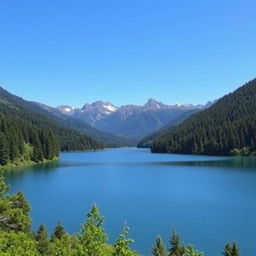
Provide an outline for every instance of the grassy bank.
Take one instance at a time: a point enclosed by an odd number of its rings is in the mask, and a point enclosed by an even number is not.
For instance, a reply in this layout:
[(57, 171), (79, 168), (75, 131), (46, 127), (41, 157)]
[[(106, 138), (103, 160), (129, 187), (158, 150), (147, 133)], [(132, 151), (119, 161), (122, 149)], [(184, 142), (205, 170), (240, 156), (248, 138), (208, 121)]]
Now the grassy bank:
[(37, 162), (30, 160), (26, 160), (16, 161), (12, 163), (7, 163), (9, 164), (2, 166), (1, 164), (0, 167), (0, 171), (6, 171), (22, 167), (29, 167), (34, 166), (40, 164), (48, 163), (54, 161), (59, 160), (59, 157), (54, 157), (54, 158), (50, 160), (45, 159), (41, 160), (43, 161)]

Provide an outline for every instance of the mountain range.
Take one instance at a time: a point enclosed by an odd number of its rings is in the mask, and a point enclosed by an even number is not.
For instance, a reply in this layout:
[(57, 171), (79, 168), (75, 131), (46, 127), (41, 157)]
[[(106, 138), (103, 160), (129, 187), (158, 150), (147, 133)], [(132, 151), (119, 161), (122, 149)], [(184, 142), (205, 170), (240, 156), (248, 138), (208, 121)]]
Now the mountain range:
[(113, 135), (124, 137), (137, 141), (163, 127), (171, 125), (172, 121), (176, 123), (180, 116), (181, 120), (185, 116), (187, 117), (210, 106), (213, 102), (209, 102), (205, 105), (180, 104), (168, 105), (150, 98), (143, 106), (133, 105), (131, 104), (118, 107), (109, 102), (97, 101), (91, 104), (86, 103), (82, 108), (76, 108), (66, 105), (59, 106), (57, 108), (62, 114), (85, 122), (98, 130), (109, 133)]
[(100, 142), (103, 142), (106, 147), (135, 146), (139, 141), (155, 132), (159, 133), (158, 130), (162, 131), (180, 123), (192, 115), (207, 108), (213, 104), (209, 102), (205, 105), (179, 104), (167, 105), (153, 99), (149, 99), (145, 104), (141, 106), (129, 104), (118, 107), (109, 102), (97, 101), (91, 104), (86, 103), (82, 108), (75, 108), (67, 105), (63, 105), (58, 107), (51, 107), (41, 103), (29, 101), (23, 99), (10, 93), (4, 89), (0, 87), (0, 98), (2, 103), (7, 103), (8, 106), (14, 105), (15, 107), (25, 109), (29, 111), (40, 115), (54, 123), (65, 128), (75, 130)]

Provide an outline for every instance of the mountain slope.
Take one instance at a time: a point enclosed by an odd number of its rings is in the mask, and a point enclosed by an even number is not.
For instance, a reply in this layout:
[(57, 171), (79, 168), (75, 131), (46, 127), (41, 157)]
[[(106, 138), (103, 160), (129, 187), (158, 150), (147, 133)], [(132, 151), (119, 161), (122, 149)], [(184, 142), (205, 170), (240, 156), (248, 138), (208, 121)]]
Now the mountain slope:
[[(42, 129), (35, 125), (28, 123), (27, 120), (14, 118), (7, 116), (5, 116), (1, 111), (0, 116), (0, 167), (9, 164), (19, 164), (22, 162), (26, 162), (31, 161), (36, 162), (40, 162), (44, 160), (51, 160), (59, 155), (59, 145), (56, 137), (49, 128)], [(0, 104), (1, 109), (4, 107)]]
[[(13, 127), (18, 127), (13, 133), (18, 133), (24, 142), (33, 146), (32, 140), (28, 138), (34, 132), (38, 134), (33, 137), (39, 137), (41, 140), (42, 148), (44, 143), (43, 135), (41, 136), (40, 134), (45, 132), (50, 133), (49, 137), (55, 137), (51, 140), (57, 140), (58, 146), (58, 150), (61, 149), (62, 151), (94, 149), (103, 147), (102, 144), (92, 139), (92, 138), (72, 129), (63, 126), (41, 114), (40, 115), (36, 105), (26, 101), (21, 98), (11, 94), (2, 88), (0, 86), (0, 116), (2, 121), (1, 132), (7, 133), (11, 128), (7, 129), (3, 127), (8, 125), (8, 123), (13, 123)], [(12, 139), (12, 132), (4, 135), (9, 143)], [(9, 127), (12, 127), (10, 124)]]
[(112, 115), (107, 119), (104, 119), (99, 122), (97, 126), (100, 130), (108, 131), (113, 134), (120, 135), (128, 137), (134, 137), (139, 139), (144, 137), (144, 136), (153, 132), (159, 129), (180, 115), (185, 112), (182, 110), (168, 110), (162, 109), (164, 110), (149, 111), (141, 112), (128, 116), (124, 119), (121, 113), (117, 112)]
[(153, 133), (147, 136), (140, 141), (137, 146), (140, 148), (147, 148), (151, 147), (151, 144), (158, 138), (159, 138), (169, 131), (171, 129), (176, 128), (174, 127), (181, 123), (194, 114), (200, 111), (199, 109), (195, 109), (193, 110), (189, 110), (180, 115), (175, 119), (174, 119), (165, 126)]
[(212, 107), (192, 116), (181, 124), (154, 141), (151, 148), (152, 152), (175, 153), (186, 153), (218, 155), (224, 155), (241, 154), (243, 155), (254, 154), (256, 150), (256, 79), (254, 79), (233, 92), (225, 96), (216, 102)]
[(106, 144), (106, 146), (117, 146), (130, 145), (131, 142), (124, 138), (118, 137), (105, 132), (100, 131), (92, 127), (85, 122), (62, 113), (61, 111), (55, 108), (51, 107), (35, 102), (27, 101), (8, 92), (0, 87), (0, 103), (1, 101), (1, 97), (3, 102), (6, 101), (23, 107), (31, 111), (42, 115), (56, 123), (62, 126), (73, 129), (77, 130), (82, 133)]

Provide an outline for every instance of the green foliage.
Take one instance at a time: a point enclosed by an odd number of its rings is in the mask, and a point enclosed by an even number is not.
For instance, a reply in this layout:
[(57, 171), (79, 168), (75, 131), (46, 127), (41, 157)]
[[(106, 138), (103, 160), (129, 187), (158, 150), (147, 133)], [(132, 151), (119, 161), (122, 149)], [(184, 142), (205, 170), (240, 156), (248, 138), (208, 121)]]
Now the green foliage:
[(226, 244), (224, 250), (224, 252), (222, 254), (225, 256), (238, 256), (240, 255), (239, 248), (238, 248), (236, 243), (231, 243), (233, 244)]
[(5, 183), (3, 175), (1, 171), (0, 172), (0, 199), (2, 199), (2, 198), (8, 190), (9, 188)]
[(40, 255), (45, 256), (49, 255), (50, 245), (49, 239), (48, 238), (48, 234), (46, 228), (41, 224), (36, 234), (35, 235), (35, 239), (37, 243), (36, 242), (37, 249), (40, 254)]
[(53, 241), (57, 239), (60, 239), (66, 235), (66, 233), (63, 226), (59, 223), (61, 222), (58, 222), (57, 226), (56, 226), (54, 231), (51, 237), (51, 241)]
[(87, 216), (87, 221), (82, 225), (81, 232), (79, 236), (80, 243), (79, 254), (81, 256), (103, 256), (104, 254), (104, 244), (105, 244), (107, 240), (107, 236), (103, 228), (103, 217), (100, 215), (99, 210), (96, 205), (93, 205), (90, 211)]
[(10, 231), (12, 232), (0, 232), (0, 255), (3, 256), (39, 256), (39, 254), (36, 248), (36, 244), (34, 240), (27, 234), (20, 232), (16, 232)]
[(188, 110), (184, 112), (177, 117), (171, 121), (166, 125), (160, 129), (149, 135), (145, 137), (138, 143), (137, 147), (140, 148), (150, 148), (152, 143), (156, 140), (161, 137), (165, 134), (171, 129), (172, 129), (176, 126), (181, 123), (192, 115), (200, 111), (200, 109), (191, 109), (193, 110)]
[(185, 246), (181, 245), (180, 240), (178, 235), (174, 230), (173, 232), (170, 241), (171, 247), (169, 251), (169, 254), (160, 236), (157, 237), (156, 240), (155, 244), (152, 250), (152, 254), (155, 256), (199, 256), (203, 256), (203, 253), (196, 251), (192, 245)]
[(18, 116), (10, 117), (7, 111), (6, 115), (1, 115), (1, 111), (5, 109), (0, 109), (0, 165), (4, 166), (10, 163), (15, 163), (29, 161), (40, 162), (45, 159), (50, 160), (58, 156), (59, 152), (59, 146), (57, 141), (55, 137), (53, 136), (51, 131), (47, 128), (44, 129), (40, 128), (36, 125), (29, 123), (29, 120), (19, 120)]
[(203, 256), (203, 253), (197, 251), (197, 249), (196, 251), (192, 245), (188, 245), (188, 246), (184, 248), (184, 252), (183, 256)]
[(159, 235), (156, 239), (156, 241), (154, 247), (152, 249), (152, 254), (155, 256), (168, 256), (168, 251), (167, 251), (165, 246), (160, 236)]
[(75, 151), (96, 149), (103, 148), (102, 144), (94, 140), (90, 137), (78, 131), (71, 129), (69, 124), (64, 122), (60, 123), (58, 118), (48, 118), (56, 115), (52, 115), (46, 110), (34, 103), (28, 102), (7, 92), (0, 87), (0, 98), (5, 99), (4, 101), (0, 101), (0, 166), (4, 166), (11, 163), (14, 164), (21, 162), (28, 161), (40, 162), (44, 160), (49, 160), (53, 159), (59, 155), (59, 151)]
[(9, 196), (4, 196), (5, 192), (7, 192), (8, 188), (5, 184), (4, 180), (2, 175), (0, 175), (0, 187), (1, 191), (0, 196), (0, 231), (12, 231), (28, 233), (30, 232), (31, 220), (29, 214), (30, 207), (26, 200), (24, 196), (21, 192), (18, 192), (17, 194)]
[(60, 237), (61, 238), (55, 239), (53, 240), (50, 245), (50, 251), (49, 255), (60, 256), (77, 256), (78, 254), (77, 247), (78, 249), (78, 239), (75, 238), (77, 237), (73, 237), (66, 234), (65, 234)]
[(194, 115), (179, 125), (155, 140), (151, 148), (152, 152), (173, 153), (178, 153), (218, 155), (246, 155), (255, 154), (256, 150), (256, 78), (238, 89), (233, 93), (225, 96), (219, 100), (211, 107)]
[(170, 242), (170, 246), (171, 246), (169, 250), (169, 256), (183, 256), (184, 254), (184, 250), (185, 250), (183, 245), (181, 245), (179, 236), (176, 232), (175, 230), (174, 230), (171, 237)]
[(127, 236), (129, 231), (129, 227), (126, 225), (125, 225), (119, 237), (116, 241), (114, 245), (114, 251), (112, 255), (113, 256), (131, 256), (135, 255), (133, 251), (128, 246), (134, 242), (132, 239), (127, 239)]
[(9, 145), (7, 139), (6, 135), (2, 132), (0, 130), (0, 165), (5, 165), (9, 163), (10, 159)]

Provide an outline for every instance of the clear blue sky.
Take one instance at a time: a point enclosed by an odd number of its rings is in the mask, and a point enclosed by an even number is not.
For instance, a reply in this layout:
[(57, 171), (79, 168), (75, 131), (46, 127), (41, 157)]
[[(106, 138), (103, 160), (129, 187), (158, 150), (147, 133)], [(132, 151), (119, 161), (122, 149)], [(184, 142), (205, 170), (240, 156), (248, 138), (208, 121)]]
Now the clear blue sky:
[(217, 98), (231, 91), (256, 76), (256, 0), (250, 0), (87, 0), (0, 0), (0, 85), (14, 93), (30, 100), (34, 100), (54, 106), (62, 104), (77, 106), (100, 99), (112, 101), (116, 105), (131, 103), (141, 104), (151, 97), (166, 103), (204, 103), (209, 100)]

